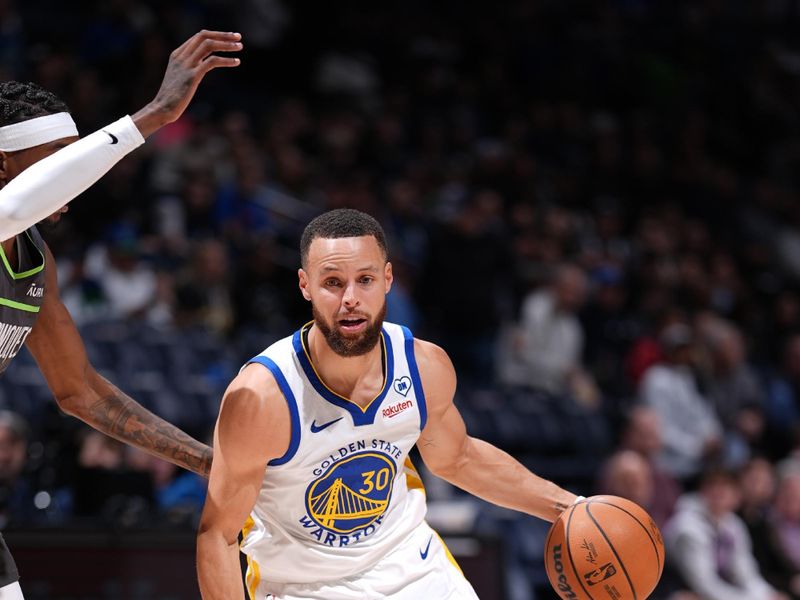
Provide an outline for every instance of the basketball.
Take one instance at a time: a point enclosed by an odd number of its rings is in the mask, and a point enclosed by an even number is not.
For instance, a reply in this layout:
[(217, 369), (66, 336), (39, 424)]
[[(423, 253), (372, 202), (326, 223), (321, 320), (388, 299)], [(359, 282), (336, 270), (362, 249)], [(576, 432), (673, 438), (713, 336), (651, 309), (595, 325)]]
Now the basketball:
[(565, 511), (554, 523), (547, 537), (545, 549), (546, 571), (550, 582), (561, 598), (569, 600), (645, 600), (654, 589), (663, 571), (665, 553), (660, 530), (647, 512), (633, 502), (617, 496), (593, 496), (577, 503)]

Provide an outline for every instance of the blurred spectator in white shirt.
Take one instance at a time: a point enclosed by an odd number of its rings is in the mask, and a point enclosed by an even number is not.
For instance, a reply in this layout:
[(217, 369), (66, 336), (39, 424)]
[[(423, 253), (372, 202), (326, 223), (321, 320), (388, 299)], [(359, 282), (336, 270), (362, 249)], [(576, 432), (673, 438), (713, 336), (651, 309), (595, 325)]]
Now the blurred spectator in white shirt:
[(113, 318), (137, 318), (146, 316), (148, 312), (154, 310), (157, 296), (157, 275), (151, 265), (142, 258), (141, 241), (135, 228), (126, 222), (120, 222), (110, 228), (107, 237), (106, 244), (95, 244), (87, 252), (84, 269), (84, 277), (95, 282), (102, 295), (106, 316)]
[(664, 446), (658, 461), (667, 472), (680, 479), (684, 480), (698, 474), (702, 468), (704, 459), (721, 451), (722, 428), (711, 406), (699, 391), (691, 366), (693, 362), (693, 336), (690, 327), (682, 323), (675, 323), (666, 327), (659, 338), (664, 357), (662, 361), (647, 370), (640, 385), (639, 396), (643, 403), (653, 408), (660, 418)]
[(679, 573), (685, 585), (703, 600), (789, 600), (786, 595), (773, 589), (761, 575), (752, 553), (750, 536), (745, 525), (735, 512), (740, 502), (740, 492), (735, 478), (730, 472), (714, 470), (703, 475), (699, 493), (686, 494), (679, 500), (677, 513), (664, 530), (667, 556)]
[(582, 356), (584, 344), (584, 333), (577, 314), (585, 302), (587, 293), (587, 279), (583, 269), (571, 264), (566, 264), (557, 268), (550, 284), (543, 289), (532, 292), (523, 301), (519, 325), (515, 332), (506, 340), (507, 345), (500, 368), (500, 378), (505, 383), (524, 386), (545, 391), (558, 396), (570, 395), (587, 404), (596, 404), (599, 399), (598, 391), (591, 377), (582, 367)]

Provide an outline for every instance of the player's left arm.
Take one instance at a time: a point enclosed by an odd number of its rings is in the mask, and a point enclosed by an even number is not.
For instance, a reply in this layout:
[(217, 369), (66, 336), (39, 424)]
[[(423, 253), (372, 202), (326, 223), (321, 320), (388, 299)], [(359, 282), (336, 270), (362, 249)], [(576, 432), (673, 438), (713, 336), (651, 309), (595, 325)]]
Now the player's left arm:
[(48, 247), (46, 251), (47, 270), (45, 284), (46, 290), (43, 304), (36, 322), (26, 341), (26, 345), (38, 364), (60, 408), (65, 412), (82, 420), (103, 433), (206, 477), (209, 473), (212, 456), (211, 449), (146, 409), (96, 372), (88, 360), (83, 342), (71, 317), (60, 298), (54, 259)]
[(415, 340), (415, 352), (426, 399), (428, 419), (418, 441), (417, 446), (426, 465), (434, 474), (480, 498), (498, 505), (530, 514), (552, 522), (576, 500), (577, 496), (534, 474), (507, 453), (486, 442), (467, 435), (465, 424), (453, 401), (456, 388), (456, 373), (445, 351), (430, 342)]

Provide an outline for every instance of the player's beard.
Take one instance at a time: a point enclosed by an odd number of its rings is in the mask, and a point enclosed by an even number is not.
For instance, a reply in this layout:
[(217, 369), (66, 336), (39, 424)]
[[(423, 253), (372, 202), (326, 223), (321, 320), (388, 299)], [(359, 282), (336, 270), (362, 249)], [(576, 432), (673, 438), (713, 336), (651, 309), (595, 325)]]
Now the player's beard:
[(61, 221), (60, 216), (56, 217), (51, 216), (37, 223), (37, 227), (45, 231), (53, 231), (59, 228), (59, 225)]
[(37, 227), (38, 227), (47, 231), (52, 231), (58, 228), (59, 224), (61, 223), (62, 217), (67, 211), (61, 209), (42, 220), (37, 223)]
[(334, 320), (332, 325), (328, 324), (312, 303), (312, 312), (315, 324), (323, 335), (330, 348), (338, 355), (344, 357), (352, 357), (361, 356), (371, 351), (379, 341), (383, 323), (387, 313), (387, 305), (385, 299), (383, 305), (376, 316), (367, 325), (364, 331), (355, 337), (344, 335), (339, 326), (338, 321)]

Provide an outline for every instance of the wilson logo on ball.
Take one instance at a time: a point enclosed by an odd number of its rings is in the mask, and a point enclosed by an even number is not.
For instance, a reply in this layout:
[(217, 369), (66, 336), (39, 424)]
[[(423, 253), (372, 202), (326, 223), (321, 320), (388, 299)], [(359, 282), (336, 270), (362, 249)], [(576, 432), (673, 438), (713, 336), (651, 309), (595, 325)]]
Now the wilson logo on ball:
[(577, 596), (570, 586), (564, 573), (564, 568), (562, 560), (562, 547), (560, 544), (553, 547), (553, 552), (554, 568), (558, 575), (557, 588), (565, 595), (561, 597), (567, 598), (577, 599)]
[(584, 578), (590, 587), (608, 579), (618, 572), (612, 563), (608, 563), (592, 571), (584, 574)]

